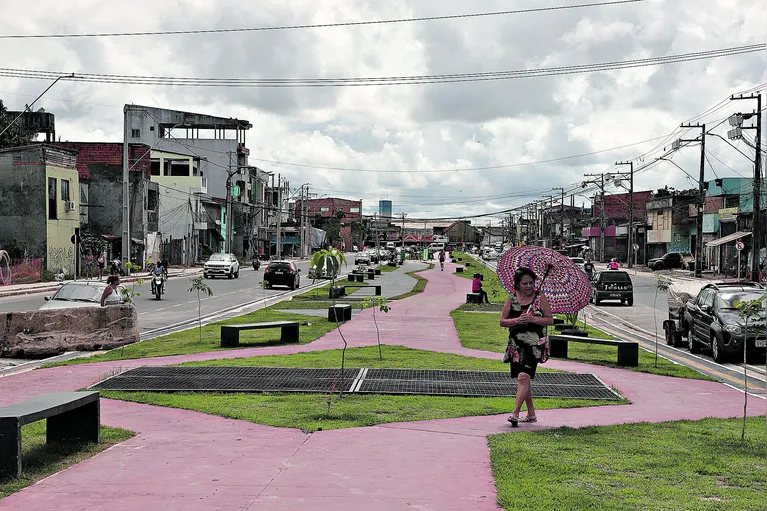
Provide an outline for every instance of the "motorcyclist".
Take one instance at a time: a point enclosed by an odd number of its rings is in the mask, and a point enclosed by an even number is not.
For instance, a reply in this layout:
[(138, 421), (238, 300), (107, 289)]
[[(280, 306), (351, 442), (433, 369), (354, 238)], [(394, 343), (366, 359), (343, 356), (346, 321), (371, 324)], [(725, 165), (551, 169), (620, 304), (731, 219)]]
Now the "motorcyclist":
[(594, 269), (594, 265), (591, 259), (588, 259), (586, 263), (584, 265), (584, 270), (588, 277), (591, 279), (593, 275)]
[(162, 280), (162, 292), (165, 293), (165, 285), (167, 278), (167, 270), (163, 263), (166, 261), (160, 261), (155, 267), (152, 271), (152, 291), (154, 294), (155, 288), (155, 281), (154, 276), (160, 276)]
[(608, 266), (610, 270), (617, 270), (619, 269), (619, 265), (618, 261), (614, 258), (612, 258)]

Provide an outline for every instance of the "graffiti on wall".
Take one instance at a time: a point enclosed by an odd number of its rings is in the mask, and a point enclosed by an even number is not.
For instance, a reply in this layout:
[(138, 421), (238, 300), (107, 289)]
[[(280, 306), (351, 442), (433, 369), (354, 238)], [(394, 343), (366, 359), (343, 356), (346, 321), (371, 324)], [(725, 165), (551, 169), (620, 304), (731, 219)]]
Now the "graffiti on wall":
[(65, 273), (73, 273), (75, 259), (74, 256), (74, 245), (65, 246), (48, 246), (48, 269), (56, 274), (61, 268), (65, 269)]

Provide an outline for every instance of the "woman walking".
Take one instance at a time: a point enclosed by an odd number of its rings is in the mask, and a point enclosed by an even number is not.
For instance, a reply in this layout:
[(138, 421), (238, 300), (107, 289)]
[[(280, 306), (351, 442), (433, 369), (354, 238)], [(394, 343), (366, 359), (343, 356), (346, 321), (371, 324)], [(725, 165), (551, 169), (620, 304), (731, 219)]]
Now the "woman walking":
[[(508, 420), (513, 427), (517, 427), (519, 422), (538, 422), (533, 404), (531, 386), (531, 379), (534, 379), (537, 365), (545, 357), (545, 328), (553, 323), (552, 313), (546, 297), (535, 290), (536, 274), (529, 268), (520, 267), (515, 272), (513, 280), (513, 290), (506, 302), (501, 316), (500, 327), (509, 328), (509, 338), (506, 356), (510, 364), (511, 377), (519, 380), (515, 408)], [(520, 419), (519, 414), (523, 404), (527, 404), (527, 416)]]

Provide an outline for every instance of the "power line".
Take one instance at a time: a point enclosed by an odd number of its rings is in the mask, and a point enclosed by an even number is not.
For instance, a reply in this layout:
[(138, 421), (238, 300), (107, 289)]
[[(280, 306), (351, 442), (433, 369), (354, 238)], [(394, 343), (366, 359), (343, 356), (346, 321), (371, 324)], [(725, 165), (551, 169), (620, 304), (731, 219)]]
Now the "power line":
[[(216, 78), (122, 75), (90, 73), (75, 73), (67, 80), (79, 82), (163, 86), (256, 88), (340, 87), (414, 85), (444, 83), (477, 82), (566, 75), (634, 68), (710, 59), (764, 51), (767, 44), (756, 44), (712, 50), (639, 59), (572, 66), (546, 67), (542, 68), (493, 72), (377, 77), (321, 78)], [(62, 72), (31, 70), (11, 68), (0, 68), (0, 76), (19, 78), (49, 80), (61, 76)]]
[(523, 14), (608, 6), (643, 2), (646, 0), (616, 0), (593, 3), (501, 11), (476, 13), (382, 20), (357, 21), (330, 23), (237, 28), (166, 31), (118, 32), (92, 33), (58, 34), (24, 34), (0, 35), (0, 39), (45, 39), (78, 38), (128, 37), (190, 35), (277, 31), (360, 26), (447, 20)]

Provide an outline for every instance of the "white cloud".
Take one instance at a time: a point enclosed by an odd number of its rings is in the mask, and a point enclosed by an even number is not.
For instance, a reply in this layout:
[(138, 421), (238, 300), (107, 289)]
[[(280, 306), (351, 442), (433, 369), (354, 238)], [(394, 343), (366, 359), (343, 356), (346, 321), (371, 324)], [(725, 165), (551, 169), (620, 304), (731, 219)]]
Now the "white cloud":
[[(658, 141), (587, 157), (529, 166), (507, 166), (592, 152), (662, 136), (737, 91), (767, 80), (764, 52), (709, 61), (544, 78), (408, 86), (286, 89), (172, 88), (59, 82), (38, 105), (56, 114), (57, 132), (64, 140), (121, 140), (122, 105), (129, 102), (249, 119), (255, 127), (246, 135), (254, 165), (286, 175), (294, 185), (309, 182), (324, 194), (363, 199), (369, 212), (387, 192), (396, 210), (416, 215), (448, 216), (477, 214), (511, 207), (539, 197), (549, 188), (580, 182), (584, 172), (601, 172), (615, 161), (633, 158), (655, 147)], [(705, 50), (763, 42), (767, 10), (754, 0), (707, 0), (703, 3), (656, 0), (639, 4), (434, 22), (191, 36), (168, 36), (57, 40), (0, 40), (3, 67), (70, 72), (168, 76), (285, 78), (391, 76), (498, 71), (598, 63)], [(43, 1), (5, 6), (1, 33), (110, 32), (270, 26), (385, 19), (523, 8), (530, 3), (488, 0), (478, 5), (455, 0), (436, 2), (337, 0), (151, 2), (144, 0), (107, 6), (95, 0), (73, 3)], [(49, 84), (45, 81), (0, 78), (0, 96), (10, 108), (21, 108)], [(663, 164), (637, 176), (637, 187), (657, 188), (661, 181), (677, 187), (687, 186), (686, 177), (671, 164)], [(748, 166), (737, 151), (711, 143), (724, 164), (711, 160), (718, 175), (733, 175)], [(413, 171), (404, 173), (336, 171), (267, 163), (254, 158), (329, 167)], [(674, 159), (695, 174), (697, 151), (685, 150)], [(713, 121), (744, 106), (727, 104), (706, 119)], [(460, 168), (505, 166), (497, 169), (465, 171)], [(548, 0), (540, 5), (560, 5), (567, 0)]]

